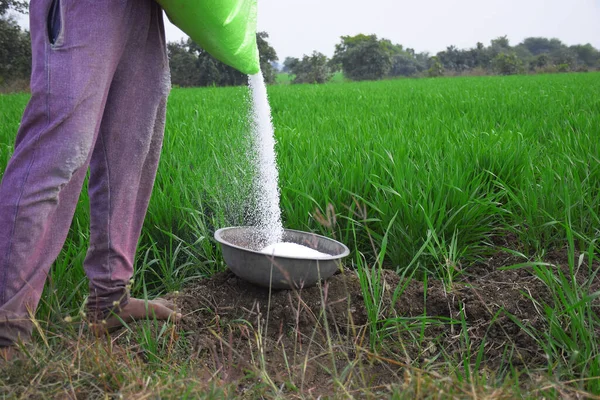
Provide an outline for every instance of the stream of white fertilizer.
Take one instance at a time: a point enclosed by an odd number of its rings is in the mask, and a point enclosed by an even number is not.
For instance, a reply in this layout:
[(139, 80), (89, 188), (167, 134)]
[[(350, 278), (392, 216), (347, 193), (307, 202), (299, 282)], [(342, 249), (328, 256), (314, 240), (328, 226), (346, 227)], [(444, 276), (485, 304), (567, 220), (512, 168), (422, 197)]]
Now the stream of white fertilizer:
[(284, 230), (281, 219), (280, 202), (280, 195), (278, 181), (278, 172), (276, 160), (274, 129), (272, 123), (270, 107), (262, 72), (249, 76), (249, 85), (252, 96), (253, 110), (252, 114), (253, 120), (252, 128), (256, 150), (257, 175), (255, 185), (255, 193), (257, 205), (258, 228), (266, 247), (261, 251), (265, 254), (298, 258), (316, 259), (331, 256), (298, 244), (282, 242)]
[(252, 96), (253, 112), (253, 122), (252, 126), (256, 151), (257, 175), (254, 189), (257, 203), (258, 227), (266, 245), (281, 242), (284, 230), (282, 225), (280, 208), (279, 204), (280, 194), (278, 184), (278, 172), (276, 160), (274, 131), (272, 123), (269, 103), (262, 73), (260, 72), (249, 76), (249, 85)]

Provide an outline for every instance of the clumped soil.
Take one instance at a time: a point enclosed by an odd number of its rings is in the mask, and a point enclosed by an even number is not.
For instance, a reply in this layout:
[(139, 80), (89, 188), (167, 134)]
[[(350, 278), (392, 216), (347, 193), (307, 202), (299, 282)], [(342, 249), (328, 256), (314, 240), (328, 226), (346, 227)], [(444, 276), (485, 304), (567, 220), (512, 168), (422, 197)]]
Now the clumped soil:
[[(456, 357), (453, 364), (466, 358), (474, 362), (480, 351), (484, 366), (496, 368), (502, 363), (511, 362), (513, 366), (543, 367), (546, 361), (540, 346), (521, 326), (535, 330), (544, 328), (545, 320), (541, 304), (552, 304), (552, 295), (546, 285), (527, 268), (504, 270), (500, 268), (523, 262), (507, 253), (500, 252), (484, 262), (473, 266), (450, 286), (432, 278), (425, 283), (414, 280), (406, 281), (394, 272), (383, 270), (385, 292), (380, 308), (383, 315), (389, 318), (401, 318), (404, 329), (387, 330), (381, 325), (377, 331), (388, 334), (380, 341), (376, 353), (371, 349), (368, 313), (358, 277), (355, 272), (348, 270), (338, 273), (318, 286), (295, 291), (282, 290), (272, 291), (245, 282), (228, 271), (192, 283), (175, 298), (184, 315), (181, 325), (187, 336), (192, 356), (209, 369), (218, 371), (222, 379), (231, 382), (242, 378), (247, 371), (264, 371), (274, 385), (286, 384), (295, 390), (317, 394), (332, 391), (332, 375), (342, 379), (347, 387), (375, 387), (398, 381), (407, 365), (420, 367), (445, 360), (434, 356)], [(548, 255), (546, 261), (564, 270), (569, 270), (565, 252), (555, 252)], [(461, 333), (463, 323), (468, 329), (468, 343)], [(399, 287), (400, 294), (394, 302), (394, 292)]]

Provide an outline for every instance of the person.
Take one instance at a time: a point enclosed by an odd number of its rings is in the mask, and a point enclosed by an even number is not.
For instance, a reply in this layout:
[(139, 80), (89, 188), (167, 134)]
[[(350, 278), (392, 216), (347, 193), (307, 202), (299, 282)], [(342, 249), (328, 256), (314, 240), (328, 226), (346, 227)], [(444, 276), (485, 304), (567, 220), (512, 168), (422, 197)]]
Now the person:
[(21, 341), (28, 341), (32, 332), (31, 314), (37, 308), (47, 276), (66, 239), (86, 174), (89, 168), (90, 228), (89, 246), (83, 266), (89, 280), (88, 315), (97, 330), (111, 329), (123, 321), (142, 318), (177, 319), (181, 317), (170, 302), (160, 299), (152, 301), (130, 298), (128, 285), (133, 275), (134, 257), (154, 182), (162, 145), (170, 80), (162, 10), (154, 0), (30, 0), (30, 28), (32, 44), (31, 98), (26, 108), (16, 137), (14, 153), (4, 172), (0, 186), (0, 347), (7, 348)]

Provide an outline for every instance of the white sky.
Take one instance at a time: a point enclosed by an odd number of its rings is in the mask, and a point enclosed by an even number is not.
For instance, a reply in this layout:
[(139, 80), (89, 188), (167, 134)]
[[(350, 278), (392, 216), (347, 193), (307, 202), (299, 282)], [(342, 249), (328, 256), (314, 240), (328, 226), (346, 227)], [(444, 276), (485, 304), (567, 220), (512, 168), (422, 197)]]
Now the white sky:
[[(374, 0), (259, 0), (258, 29), (270, 33), (269, 43), (275, 48), (281, 61), (288, 56), (300, 57), (315, 50), (331, 56), (340, 36), (362, 33), (375, 34), (419, 51), (435, 53), (453, 44), (459, 48), (473, 47), (478, 40), (488, 45), (490, 40), (506, 34), (514, 46), (528, 36), (557, 37), (568, 45), (590, 43), (600, 50), (600, 0)], [(185, 36), (173, 24), (167, 23), (167, 39), (173, 42)], [(28, 25), (22, 18), (23, 25)]]

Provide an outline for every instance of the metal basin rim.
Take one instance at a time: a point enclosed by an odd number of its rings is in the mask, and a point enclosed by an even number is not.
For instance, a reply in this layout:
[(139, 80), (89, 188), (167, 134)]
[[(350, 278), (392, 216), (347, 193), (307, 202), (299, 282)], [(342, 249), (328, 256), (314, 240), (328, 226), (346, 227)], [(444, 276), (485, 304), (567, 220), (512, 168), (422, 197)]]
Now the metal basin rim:
[[(348, 247), (342, 243), (333, 239), (320, 235), (314, 233), (290, 229), (283, 229), (288, 232), (294, 232), (304, 234), (309, 234), (328, 241), (332, 241), (342, 246), (344, 250), (340, 255), (331, 255), (328, 257), (324, 257), (316, 259), (310, 258), (302, 258), (287, 256), (275, 255), (274, 258), (282, 258), (299, 260), (329, 261), (347, 257), (350, 252)], [(214, 232), (214, 236), (215, 240), (220, 243), (240, 250), (263, 255), (270, 257), (270, 255), (265, 253), (236, 245), (223, 239), (222, 232), (237, 229), (247, 229), (247, 226), (237, 226), (233, 227), (221, 228)]]

